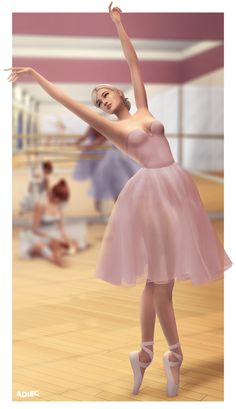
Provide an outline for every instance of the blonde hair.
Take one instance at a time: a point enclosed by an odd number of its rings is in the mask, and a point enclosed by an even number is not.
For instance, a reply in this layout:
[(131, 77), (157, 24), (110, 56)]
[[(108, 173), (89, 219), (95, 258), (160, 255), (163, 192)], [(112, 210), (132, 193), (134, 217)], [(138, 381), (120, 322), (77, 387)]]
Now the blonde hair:
[(121, 96), (124, 104), (129, 111), (131, 107), (131, 104), (129, 100), (125, 96), (122, 90), (119, 89), (109, 84), (99, 84), (92, 90), (91, 97), (93, 103), (96, 107), (96, 99), (97, 91), (100, 89), (105, 88), (109, 89), (113, 91), (117, 91), (121, 93)]

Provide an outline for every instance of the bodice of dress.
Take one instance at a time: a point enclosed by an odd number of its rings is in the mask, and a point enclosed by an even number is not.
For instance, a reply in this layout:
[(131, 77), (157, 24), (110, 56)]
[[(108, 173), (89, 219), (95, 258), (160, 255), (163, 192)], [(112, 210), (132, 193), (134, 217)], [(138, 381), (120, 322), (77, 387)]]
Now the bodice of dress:
[(130, 157), (138, 162), (142, 166), (146, 168), (158, 168), (167, 166), (171, 165), (174, 161), (169, 145), (168, 141), (164, 134), (164, 127), (159, 121), (155, 120), (151, 123), (149, 130), (144, 130), (140, 128), (134, 130), (130, 132), (128, 136), (127, 149), (127, 153)]
[(60, 220), (60, 216), (58, 215), (44, 214), (42, 217), (41, 221), (41, 225), (46, 227), (47, 226), (51, 226), (56, 223)]

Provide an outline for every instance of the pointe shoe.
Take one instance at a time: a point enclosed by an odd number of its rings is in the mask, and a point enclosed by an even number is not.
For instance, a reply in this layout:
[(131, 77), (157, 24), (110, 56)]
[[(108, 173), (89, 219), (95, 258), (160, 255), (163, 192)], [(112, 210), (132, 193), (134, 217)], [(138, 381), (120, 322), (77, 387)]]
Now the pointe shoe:
[(139, 354), (138, 351), (131, 351), (129, 357), (130, 361), (133, 372), (134, 382), (133, 389), (132, 393), (136, 395), (139, 391), (142, 383), (144, 373), (143, 375), (140, 368), (147, 368), (150, 364), (152, 362), (153, 356), (153, 351), (152, 351), (146, 347), (149, 346), (153, 345), (153, 341), (149, 341), (151, 342), (143, 342), (141, 343), (141, 347), (150, 357), (150, 362), (144, 363), (146, 362), (140, 362), (139, 358)]
[[(182, 363), (182, 355), (179, 354), (173, 351), (172, 350), (176, 348), (180, 345), (178, 342), (177, 344), (170, 346), (169, 347), (169, 351), (165, 352), (164, 356), (163, 357), (163, 362), (165, 373), (167, 378), (167, 382), (166, 393), (168, 397), (173, 397), (177, 395), (178, 394), (179, 384), (180, 383), (176, 384), (171, 370), (171, 367), (180, 367)], [(176, 357), (178, 361), (172, 362), (174, 361), (169, 361), (169, 357), (171, 353), (172, 354)]]

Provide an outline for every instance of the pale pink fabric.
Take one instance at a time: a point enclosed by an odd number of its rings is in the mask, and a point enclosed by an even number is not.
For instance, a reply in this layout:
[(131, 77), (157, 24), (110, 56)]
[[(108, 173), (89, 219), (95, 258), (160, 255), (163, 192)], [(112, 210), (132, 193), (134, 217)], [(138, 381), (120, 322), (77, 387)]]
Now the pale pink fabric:
[(224, 276), (224, 271), (232, 265), (220, 241), (204, 208), (197, 189), (188, 173), (175, 163), (167, 140), (164, 135), (164, 126), (156, 119), (151, 125), (148, 132), (141, 129), (134, 130), (129, 134), (126, 153), (143, 166), (127, 183), (120, 194), (111, 214), (108, 225), (105, 232), (95, 275), (104, 280), (116, 285), (132, 286), (141, 281), (149, 280), (155, 283), (166, 283), (174, 279), (190, 279), (193, 284), (201, 284)]

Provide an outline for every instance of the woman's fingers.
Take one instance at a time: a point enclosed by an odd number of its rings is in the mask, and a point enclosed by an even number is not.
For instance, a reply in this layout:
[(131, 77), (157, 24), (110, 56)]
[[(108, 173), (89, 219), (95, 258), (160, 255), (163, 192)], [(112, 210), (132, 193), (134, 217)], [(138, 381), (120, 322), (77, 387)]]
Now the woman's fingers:
[(18, 79), (18, 74), (11, 74), (8, 78), (9, 82), (13, 82)]
[[(14, 73), (14, 72), (13, 70), (7, 78), (8, 79), (10, 79)], [(7, 71), (6, 69), (5, 71)]]
[[(11, 69), (13, 70), (12, 71), (8, 77), (9, 78), (6, 78), (10, 80), (12, 76), (16, 74), (16, 70)], [(6, 69), (6, 71), (7, 71), (7, 70)]]
[(109, 11), (110, 13), (114, 11), (117, 11), (121, 13), (122, 11), (119, 7), (115, 6), (112, 8), (112, 6), (113, 2), (111, 2), (109, 6)]
[(13, 77), (13, 74), (11, 74), (8, 78), (9, 81), (11, 81)]
[(4, 69), (4, 71), (11, 71), (15, 73), (15, 72), (20, 73), (24, 72), (28, 69), (24, 67), (14, 67), (10, 68)]
[(10, 81), (8, 82), (14, 82), (18, 79), (20, 75), (25, 73), (26, 71), (27, 73), (27, 68), (21, 67), (13, 67), (9, 68), (3, 70), (5, 71), (11, 71), (11, 72), (7, 79)]
[(12, 79), (18, 74), (12, 73), (11, 73), (7, 79), (10, 81), (12, 81)]
[(12, 76), (9, 80), (9, 82), (13, 82), (15, 78), (15, 75), (14, 77)]
[(14, 71), (18, 70), (22, 70), (22, 67), (12, 67), (4, 69), (4, 71), (9, 71), (10, 70)]
[(121, 9), (117, 8), (119, 7), (114, 7), (112, 10), (112, 12), (116, 12), (121, 13)]

